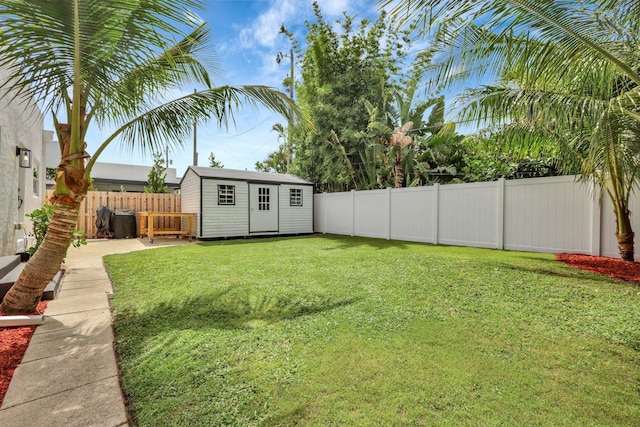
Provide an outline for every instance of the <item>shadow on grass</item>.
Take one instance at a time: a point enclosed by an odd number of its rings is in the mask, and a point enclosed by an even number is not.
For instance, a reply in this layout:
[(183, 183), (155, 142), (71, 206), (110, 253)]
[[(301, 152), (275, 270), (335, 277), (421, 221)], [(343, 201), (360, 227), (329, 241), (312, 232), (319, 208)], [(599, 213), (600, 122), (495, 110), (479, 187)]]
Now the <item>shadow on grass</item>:
[(305, 234), (301, 235), (270, 236), (268, 235), (258, 236), (245, 236), (229, 238), (221, 238), (201, 239), (195, 244), (203, 247), (214, 246), (224, 246), (243, 245), (261, 243), (269, 243), (299, 239), (304, 239), (311, 238), (317, 235), (309, 234)]
[(613, 278), (603, 275), (574, 268), (562, 262), (550, 259), (548, 260), (536, 258), (531, 258), (539, 265), (533, 266), (528, 266), (513, 264), (505, 262), (497, 263), (501, 268), (518, 272), (525, 272), (547, 276), (578, 280), (588, 280), (596, 282), (609, 283), (615, 282), (626, 283), (632, 283)]
[(390, 248), (403, 249), (408, 249), (408, 245), (412, 242), (407, 242), (396, 240), (387, 240), (378, 238), (358, 237), (339, 235), (315, 235), (337, 246), (333, 247), (323, 248), (325, 250), (334, 250), (339, 249), (343, 250), (356, 248), (359, 247), (367, 247), (377, 249), (386, 249)]
[(393, 248), (401, 248), (406, 249), (409, 242), (376, 238), (363, 237), (344, 235), (314, 233), (314, 234), (283, 236), (274, 237), (272, 236), (258, 236), (244, 237), (225, 239), (207, 239), (199, 241), (197, 245), (202, 247), (215, 246), (223, 246), (244, 245), (258, 243), (270, 243), (300, 239), (317, 239), (326, 241), (338, 245), (336, 247), (324, 248), (325, 250), (344, 249), (359, 247), (369, 247), (378, 249)]
[(304, 316), (320, 313), (352, 304), (357, 301), (355, 298), (337, 299), (330, 296), (306, 295), (298, 295), (291, 297), (281, 297), (249, 294), (239, 295), (228, 289), (180, 300), (164, 302), (143, 312), (132, 310), (115, 310), (116, 328), (144, 328), (149, 331), (159, 332), (174, 329), (253, 329)]

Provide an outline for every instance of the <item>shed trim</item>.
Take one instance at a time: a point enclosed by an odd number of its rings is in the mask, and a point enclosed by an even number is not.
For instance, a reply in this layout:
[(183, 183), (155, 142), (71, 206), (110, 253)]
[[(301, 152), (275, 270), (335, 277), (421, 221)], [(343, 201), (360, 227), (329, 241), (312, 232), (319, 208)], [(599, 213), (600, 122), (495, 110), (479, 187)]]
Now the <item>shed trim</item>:
[(251, 171), (217, 168), (189, 166), (182, 178), (180, 184), (189, 171), (193, 171), (196, 175), (202, 178), (211, 178), (223, 180), (231, 180), (253, 182), (274, 183), (283, 184), (306, 185), (313, 185), (313, 183), (294, 175)]
[(310, 183), (296, 183), (277, 181), (253, 180), (249, 179), (235, 178), (223, 178), (217, 177), (203, 176), (197, 175), (203, 180), (209, 180), (228, 181), (232, 181), (239, 182), (237, 181), (245, 182), (251, 184), (277, 185), (280, 186), (284, 185), (305, 186), (314, 186)]
[(199, 237), (203, 236), (203, 227), (204, 209), (204, 205), (202, 201), (203, 195), (203, 180), (199, 179), (200, 192), (199, 197), (199, 202), (200, 212), (199, 219), (200, 225), (199, 232), (200, 236)]

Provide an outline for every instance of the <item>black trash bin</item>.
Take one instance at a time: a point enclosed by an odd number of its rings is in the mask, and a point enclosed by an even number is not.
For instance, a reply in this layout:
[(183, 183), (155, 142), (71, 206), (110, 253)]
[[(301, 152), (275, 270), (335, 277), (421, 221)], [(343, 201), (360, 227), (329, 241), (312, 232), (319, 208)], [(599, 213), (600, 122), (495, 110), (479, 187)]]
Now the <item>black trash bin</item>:
[(113, 237), (117, 239), (122, 238), (136, 238), (137, 234), (136, 219), (134, 211), (130, 209), (116, 209), (112, 216), (111, 222)]
[(96, 211), (96, 223), (97, 231), (96, 238), (112, 238), (112, 233), (111, 231), (112, 225), (111, 221), (113, 212), (105, 206), (100, 206)]

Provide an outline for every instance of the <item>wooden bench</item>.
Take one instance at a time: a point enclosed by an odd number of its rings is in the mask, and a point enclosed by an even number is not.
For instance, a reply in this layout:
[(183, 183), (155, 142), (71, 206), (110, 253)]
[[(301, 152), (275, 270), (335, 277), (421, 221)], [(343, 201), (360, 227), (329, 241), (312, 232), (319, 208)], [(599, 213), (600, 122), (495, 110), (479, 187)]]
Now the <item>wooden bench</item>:
[[(153, 244), (153, 238), (158, 235), (188, 236), (190, 242), (194, 236), (195, 238), (195, 223), (196, 213), (169, 212), (139, 212), (139, 233), (140, 237), (148, 236), (149, 242)], [(188, 226), (187, 230), (181, 230), (181, 221), (177, 221), (177, 225), (173, 228), (154, 229), (154, 217), (182, 218), (187, 218)]]

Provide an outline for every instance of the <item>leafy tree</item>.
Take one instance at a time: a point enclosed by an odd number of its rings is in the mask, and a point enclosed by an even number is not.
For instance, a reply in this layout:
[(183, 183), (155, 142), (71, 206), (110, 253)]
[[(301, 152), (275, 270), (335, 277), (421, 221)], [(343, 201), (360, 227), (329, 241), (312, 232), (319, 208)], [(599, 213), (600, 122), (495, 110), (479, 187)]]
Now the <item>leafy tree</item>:
[[(359, 137), (361, 132), (366, 129), (370, 119), (367, 104), (384, 113), (397, 75), (403, 63), (409, 43), (404, 34), (392, 29), (384, 12), (374, 23), (364, 18), (357, 27), (353, 17), (346, 15), (339, 22), (339, 28), (325, 21), (318, 4), (313, 3), (316, 21), (307, 23), (306, 49), (303, 54), (299, 52), (296, 57), (301, 59), (301, 80), (297, 87), (297, 100), (313, 125), (307, 129), (295, 128), (292, 133), (292, 142), (295, 148), (295, 156), (292, 167), (293, 172), (305, 177), (316, 183), (322, 190), (342, 190), (352, 188), (370, 188), (375, 185), (365, 161), (368, 141)], [(298, 46), (294, 39), (293, 46)]]
[(454, 83), (463, 79), (496, 80), (494, 84), (486, 84), (465, 92), (462, 119), (502, 126), (501, 132), (513, 146), (525, 146), (529, 151), (553, 145), (559, 149), (557, 158), (562, 169), (580, 168), (582, 179), (594, 182), (612, 201), (616, 217), (616, 233), (620, 255), (624, 260), (634, 261), (634, 235), (630, 220), (629, 197), (638, 180), (640, 169), (640, 42), (640, 3), (615, 0), (577, 2), (562, 0), (547, 2), (524, 0), (461, 1), (437, 0), (383, 0), (378, 3), (384, 6), (395, 5), (395, 12), (410, 20), (416, 18), (436, 39), (435, 49), (443, 53), (443, 60), (436, 69), (435, 79), (443, 83)]
[(255, 163), (255, 170), (264, 172), (287, 173), (287, 167), (286, 154), (282, 145), (281, 145), (278, 151), (269, 154), (267, 158), (264, 161)]
[(517, 155), (513, 150), (506, 147), (500, 135), (489, 132), (466, 137), (461, 143), (462, 166), (458, 171), (458, 177), (462, 182), (492, 181), (499, 178), (512, 179), (518, 179), (560, 175), (561, 172), (556, 165), (557, 152), (540, 152), (536, 157)]
[(162, 153), (154, 153), (154, 163), (148, 175), (147, 181), (148, 185), (144, 187), (144, 193), (168, 193), (168, 188), (165, 182), (166, 180), (166, 172), (167, 168)]
[(220, 168), (224, 168), (224, 167), (223, 163), (217, 160), (216, 160), (215, 156), (213, 152), (210, 152), (208, 159), (209, 161), (209, 167)]
[[(377, 110), (370, 110), (371, 119), (366, 132), (362, 134), (369, 142), (368, 146), (370, 150), (377, 150), (377, 154), (367, 159), (367, 164), (377, 164), (377, 182), (380, 187), (392, 186), (397, 187), (422, 185), (435, 181), (443, 183), (455, 180), (463, 159), (460, 142), (464, 138), (456, 132), (454, 123), (444, 123), (445, 102), (442, 96), (420, 101), (414, 104), (417, 80), (410, 80), (393, 94), (394, 103), (390, 105), (385, 122), (383, 117), (379, 117)], [(398, 140), (398, 133), (403, 127), (407, 128), (406, 135), (412, 140)], [(428, 110), (428, 117), (424, 118)]]
[[(72, 236), (80, 205), (87, 192), (91, 169), (106, 147), (117, 138), (121, 138), (125, 146), (153, 152), (170, 145), (175, 148), (188, 136), (194, 122), (201, 123), (212, 118), (225, 127), (243, 101), (255, 104), (259, 102), (289, 118), (295, 110), (292, 102), (286, 95), (262, 86), (213, 86), (207, 70), (197, 58), (207, 46), (209, 34), (205, 24), (196, 23), (197, 17), (189, 9), (201, 7), (201, 0), (155, 0), (151, 3), (145, 2), (105, 0), (95, 1), (72, 1), (8, 0), (0, 3), (0, 66), (8, 71), (8, 79), (0, 84), (0, 88), (20, 102), (31, 98), (39, 102), (45, 114), (51, 114), (61, 151), (61, 163), (56, 172), (56, 186), (53, 198), (54, 210), (49, 229), (39, 249), (29, 261), (15, 284), (5, 297), (0, 308), (6, 314), (33, 312), (40, 298), (43, 290), (58, 270)], [(91, 125), (115, 129), (91, 157), (86, 151), (85, 135)], [(163, 97), (185, 84), (202, 86), (206, 89), (167, 101)]]

